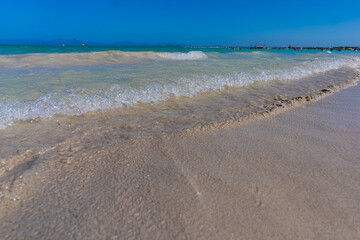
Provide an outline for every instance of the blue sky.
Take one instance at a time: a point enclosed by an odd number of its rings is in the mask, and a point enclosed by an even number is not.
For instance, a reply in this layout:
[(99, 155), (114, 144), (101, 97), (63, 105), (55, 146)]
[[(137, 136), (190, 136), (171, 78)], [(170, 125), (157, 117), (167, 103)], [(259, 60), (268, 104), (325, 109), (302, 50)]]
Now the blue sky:
[(86, 1), (66, 0), (0, 0), (0, 39), (26, 39), (49, 40), (60, 38), (67, 39), (76, 38), (87, 41), (106, 43), (125, 41), (140, 43), (160, 44), (173, 43), (197, 45), (252, 45), (256, 42), (260, 44), (274, 45), (321, 45), (325, 46), (340, 45), (360, 45), (360, 1), (351, 1), (347, 0), (339, 1), (308, 1), (232, 1), (228, 0), (216, 1), (173, 1), (169, 0), (135, 1), (104, 0), (100, 1), (90, 0)]

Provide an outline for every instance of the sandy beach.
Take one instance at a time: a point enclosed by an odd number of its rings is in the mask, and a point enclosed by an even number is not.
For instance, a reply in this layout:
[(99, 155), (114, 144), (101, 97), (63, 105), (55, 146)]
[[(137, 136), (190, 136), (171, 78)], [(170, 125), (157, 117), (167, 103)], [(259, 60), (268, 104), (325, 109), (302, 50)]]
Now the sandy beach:
[(359, 2), (351, 1), (331, 4), (327, 1), (221, 1), (128, 1), (124, 0), (78, 1), (19, 0), (1, 2), (0, 14), (0, 240), (222, 240), (360, 240), (360, 30)]
[(123, 139), (118, 135), (105, 135), (101, 138), (85, 135), (40, 151), (28, 151), (12, 158), (14, 163), (10, 168), (3, 162), (1, 170), (2, 189), (12, 189), (12, 193), (0, 199), (0, 235), (2, 239), (356, 239), (360, 234), (360, 85), (333, 94), (314, 103), (309, 103), (272, 116), (261, 118), (255, 121), (235, 124), (225, 129), (213, 129), (191, 134), (173, 134), (132, 139)]

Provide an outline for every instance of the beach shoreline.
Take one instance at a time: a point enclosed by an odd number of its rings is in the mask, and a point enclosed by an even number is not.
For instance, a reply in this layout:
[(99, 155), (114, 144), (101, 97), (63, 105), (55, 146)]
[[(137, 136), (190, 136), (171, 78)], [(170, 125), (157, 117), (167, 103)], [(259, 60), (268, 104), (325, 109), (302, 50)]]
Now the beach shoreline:
[(26, 178), (26, 181), (9, 181), (9, 187), (16, 189), (12, 198), (2, 198), (0, 202), (0, 233), (6, 239), (18, 238), (35, 239), (193, 239), (353, 239), (360, 235), (360, 197), (359, 193), (360, 153), (360, 89), (359, 84), (312, 103), (303, 105), (275, 115), (223, 129), (180, 136), (176, 134), (125, 140), (112, 135), (99, 139), (85, 136), (81, 142), (66, 142), (39, 152), (30, 151), (21, 155), (27, 160), (12, 170), (2, 174), (2, 178)]

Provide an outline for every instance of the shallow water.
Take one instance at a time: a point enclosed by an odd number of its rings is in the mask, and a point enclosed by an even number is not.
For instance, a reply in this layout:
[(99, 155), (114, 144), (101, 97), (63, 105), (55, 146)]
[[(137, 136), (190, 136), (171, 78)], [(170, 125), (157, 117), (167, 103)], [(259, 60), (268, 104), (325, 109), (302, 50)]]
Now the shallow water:
[[(245, 120), (251, 120), (285, 110), (293, 106), (313, 101), (329, 94), (357, 84), (359, 76), (359, 54), (339, 53), (332, 54), (313, 51), (274, 50), (270, 51), (226, 50), (207, 49), (202, 51), (189, 51), (192, 49), (163, 48), (143, 49), (120, 49), (94, 48), (92, 53), (89, 49), (73, 48), (17, 48), (6, 49), (0, 46), (0, 130), (0, 196), (16, 196), (8, 189), (18, 189), (14, 184), (39, 162), (36, 158), (63, 146), (68, 146), (68, 152), (85, 153), (94, 146), (100, 148), (121, 142), (138, 142), (140, 138), (174, 134), (189, 134), (206, 129), (223, 128)], [(62, 153), (50, 157), (62, 159)]]
[(131, 48), (31, 47), (3, 47), (0, 50), (0, 125), (0, 139), (2, 143), (0, 156), (4, 157), (30, 148), (46, 146), (66, 139), (81, 127), (82, 131), (116, 131), (125, 138), (134, 136), (160, 134), (208, 126), (219, 126), (273, 112), (276, 109), (294, 105), (295, 102), (307, 102), (306, 97), (315, 98), (323, 94), (352, 85), (357, 81), (360, 55), (356, 53), (330, 53), (315, 51), (273, 50), (265, 51), (206, 49), (166, 48)]
[(126, 51), (131, 49), (83, 48), (35, 47), (17, 47), (1, 47), (0, 64), (0, 129), (17, 124), (22, 121), (51, 119), (55, 115), (75, 116), (89, 112), (120, 108), (130, 108), (140, 103), (153, 104), (173, 98), (186, 97), (193, 97), (200, 94), (221, 90), (227, 87), (240, 87), (249, 86), (255, 83), (276, 80), (286, 82), (290, 80), (297, 80), (329, 71), (345, 68), (353, 68), (359, 60), (358, 54), (332, 54), (312, 51), (296, 52), (291, 50), (253, 51), (236, 51), (224, 50), (190, 51), (190, 49), (164, 48), (140, 48), (135, 51)]

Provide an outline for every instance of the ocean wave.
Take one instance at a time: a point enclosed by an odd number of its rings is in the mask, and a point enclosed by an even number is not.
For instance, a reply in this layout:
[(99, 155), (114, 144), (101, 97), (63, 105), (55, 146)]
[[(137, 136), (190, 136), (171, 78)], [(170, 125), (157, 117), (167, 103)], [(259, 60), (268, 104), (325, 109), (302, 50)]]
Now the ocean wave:
[(57, 114), (64, 115), (80, 115), (90, 111), (103, 110), (114, 108), (129, 107), (139, 103), (157, 103), (168, 99), (172, 97), (191, 97), (203, 93), (223, 89), (226, 87), (241, 87), (250, 85), (256, 82), (264, 82), (274, 80), (294, 80), (312, 76), (312, 75), (346, 67), (351, 68), (358, 68), (360, 64), (360, 60), (356, 58), (347, 60), (343, 59), (320, 61), (313, 61), (305, 62), (289, 69), (246, 72), (241, 72), (226, 76), (208, 76), (204, 75), (196, 78), (181, 78), (174, 82), (165, 84), (153, 83), (139, 87), (135, 87), (130, 85), (114, 85), (108, 89), (96, 93), (96, 94), (83, 91), (77, 91), (69, 90), (50, 93), (39, 98), (35, 101), (19, 102), (0, 102), (0, 129), (13, 125), (20, 121), (32, 119), (47, 119), (52, 117)]
[(59, 67), (82, 66), (107, 65), (129, 63), (135, 63), (144, 60), (195, 60), (206, 59), (207, 55), (200, 51), (191, 51), (186, 53), (178, 52), (128, 52), (111, 50), (111, 51), (92, 52), (80, 53), (36, 53), (28, 54), (6, 55), (0, 55), (0, 67), (10, 68), (33, 67)]
[(159, 57), (164, 59), (179, 60), (191, 60), (206, 59), (207, 57), (208, 56), (204, 53), (200, 51), (191, 51), (187, 53), (175, 52), (177, 53), (161, 52), (155, 52), (154, 54)]

